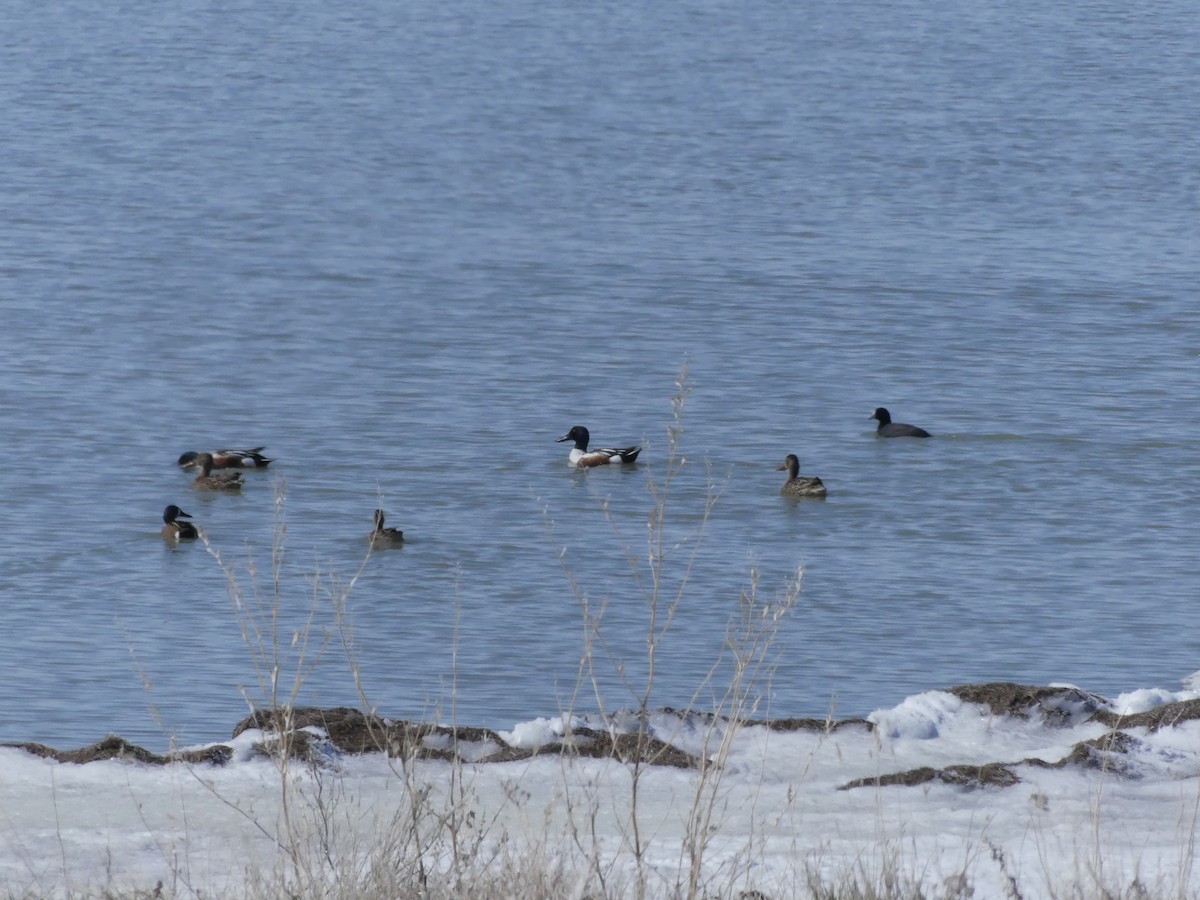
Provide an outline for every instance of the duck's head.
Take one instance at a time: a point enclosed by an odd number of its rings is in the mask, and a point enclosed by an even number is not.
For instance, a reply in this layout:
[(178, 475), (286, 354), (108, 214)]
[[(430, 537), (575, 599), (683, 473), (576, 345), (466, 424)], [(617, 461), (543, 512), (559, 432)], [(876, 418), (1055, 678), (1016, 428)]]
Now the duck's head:
[(799, 470), (799, 462), (798, 457), (794, 454), (789, 454), (782, 465), (776, 471), (787, 471), (790, 477), (797, 477)]
[(557, 439), (555, 442), (574, 441), (576, 446), (582, 450), (586, 450), (590, 435), (588, 429), (582, 426), (574, 426), (563, 436)]
[(193, 467), (201, 470), (204, 477), (209, 475), (214, 465), (214, 459), (211, 453), (203, 452), (195, 455), (193, 462)]
[(163, 521), (169, 524), (174, 522), (179, 518), (191, 518), (191, 515), (181, 510), (178, 506), (172, 505), (168, 505), (165, 509), (163, 515)]
[(891, 423), (891, 416), (888, 410), (881, 407), (876, 409), (871, 417), (873, 419), (878, 420), (881, 425), (885, 425)]

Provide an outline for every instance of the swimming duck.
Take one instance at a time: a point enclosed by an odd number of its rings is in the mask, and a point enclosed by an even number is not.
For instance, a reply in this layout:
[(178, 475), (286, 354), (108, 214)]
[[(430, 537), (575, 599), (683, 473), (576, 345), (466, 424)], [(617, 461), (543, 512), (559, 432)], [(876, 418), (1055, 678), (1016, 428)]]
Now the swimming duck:
[(384, 528), (384, 512), (378, 509), (374, 511), (374, 530), (368, 535), (368, 542), (374, 547), (393, 547), (400, 546), (403, 542), (403, 531), (393, 527)]
[(871, 418), (878, 420), (877, 436), (884, 437), (913, 437), (926, 438), (931, 437), (930, 433), (919, 427), (902, 423), (893, 423), (888, 409), (880, 407), (876, 409)]
[(214, 460), (212, 455), (208, 453), (198, 453), (194, 462), (196, 468), (201, 468), (201, 473), (193, 480), (193, 488), (197, 490), (240, 490), (243, 485), (243, 477), (240, 473), (232, 472), (227, 472), (214, 475), (212, 471), (214, 467)]
[(180, 540), (192, 540), (198, 538), (199, 534), (197, 528), (193, 523), (177, 521), (179, 517), (191, 518), (190, 514), (183, 511), (177, 506), (169, 505), (164, 509), (163, 517), (164, 525), (160, 533), (164, 539), (175, 541)]
[(589, 434), (588, 429), (582, 426), (575, 426), (567, 433), (555, 442), (574, 441), (574, 446), (569, 455), (569, 462), (572, 466), (589, 467), (612, 463), (634, 463), (642, 448), (636, 447), (588, 450)]
[[(273, 460), (262, 455), (263, 446), (254, 448), (238, 450), (232, 449), (213, 450), (209, 455), (213, 458), (213, 469), (240, 468), (266, 468)], [(196, 461), (200, 454), (195, 451), (189, 451), (182, 454), (178, 460), (178, 465), (183, 469), (198, 468)]]
[(785, 463), (779, 467), (778, 471), (787, 471), (789, 477), (781, 487), (780, 493), (786, 496), (797, 497), (825, 497), (828, 491), (819, 477), (799, 477), (799, 460), (795, 454), (789, 454), (786, 458)]

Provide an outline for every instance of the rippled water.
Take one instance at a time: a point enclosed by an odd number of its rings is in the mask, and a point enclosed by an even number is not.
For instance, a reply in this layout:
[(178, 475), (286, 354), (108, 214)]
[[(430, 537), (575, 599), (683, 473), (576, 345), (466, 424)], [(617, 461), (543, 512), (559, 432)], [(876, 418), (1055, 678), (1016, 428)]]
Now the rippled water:
[[(1198, 586), (1194, 396), (1198, 361), (1196, 109), (1200, 22), (1183, 2), (1132, 11), (1099, 1), (1056, 7), (901, 2), (865, 9), (768, 3), (546, 9), (528, 4), (283, 5), (230, 8), (193, 3), (154, 11), (30, 6), (3, 40), (5, 228), (0, 229), (0, 419), (7, 455), (0, 473), (3, 739), (84, 744), (111, 730), (150, 745), (221, 738), (261, 690), (221, 569), (199, 544), (172, 551), (157, 538), (162, 507), (175, 502), (194, 515), (249, 592), (252, 559), (261, 603), (271, 606), (270, 553), (276, 494), (288, 524), (279, 603), (282, 643), (313, 614), (311, 654), (325, 632), (333, 639), (304, 683), (303, 702), (359, 704), (318, 573), (346, 584), (362, 563), (371, 510), (381, 504), (411, 543), (367, 560), (347, 607), (368, 700), (384, 713), (504, 727), (569, 704), (585, 644), (579, 597), (606, 608), (597, 672), (608, 707), (632, 703), (615, 670), (643, 681), (647, 614), (626, 557), (646, 557), (647, 480), (662, 478), (675, 378), (686, 363), (691, 383), (668, 538), (684, 539), (699, 520), (711, 481), (721, 490), (656, 675), (655, 703), (686, 705), (715, 657), (752, 566), (770, 597), (803, 565), (805, 588), (776, 645), (779, 668), (768, 695), (770, 715), (861, 714), (927, 688), (979, 680), (1072, 681), (1102, 693), (1175, 682), (1200, 666), (1192, 621)], [(237, 496), (196, 496), (173, 462), (182, 450), (260, 444), (280, 461)], [(629, 471), (572, 472), (555, 437), (584, 423), (600, 444), (646, 443), (643, 462)], [(828, 501), (792, 503), (777, 495), (786, 452), (829, 485)], [(876, 441), (868, 415), (879, 404), (935, 433), (933, 441)]]

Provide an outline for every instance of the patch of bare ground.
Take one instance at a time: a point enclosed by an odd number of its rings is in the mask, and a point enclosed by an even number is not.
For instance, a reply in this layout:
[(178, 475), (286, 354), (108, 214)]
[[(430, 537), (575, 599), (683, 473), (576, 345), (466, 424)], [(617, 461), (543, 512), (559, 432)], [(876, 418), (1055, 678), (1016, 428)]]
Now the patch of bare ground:
[(1095, 716), (1108, 704), (1103, 697), (1072, 687), (1042, 687), (1003, 682), (975, 685), (961, 685), (949, 688), (947, 692), (966, 702), (988, 707), (992, 714), (1028, 718), (1033, 710), (1041, 712), (1048, 724), (1072, 725), (1077, 718)]
[(1066, 756), (1054, 763), (1035, 758), (1026, 758), (1013, 763), (958, 764), (939, 769), (928, 767), (856, 779), (838, 787), (840, 791), (858, 787), (898, 785), (912, 786), (934, 781), (967, 787), (1007, 787), (1020, 783), (1021, 779), (1014, 769), (1023, 766), (1060, 769), (1075, 766), (1088, 769), (1103, 770), (1111, 774), (1131, 779), (1140, 777), (1138, 770), (1124, 761), (1122, 757), (1132, 752), (1140, 743), (1137, 739), (1122, 732), (1111, 732), (1098, 738), (1076, 744)]
[[(1008, 787), (1021, 782), (1016, 770), (1021, 766), (1059, 769), (1073, 767), (1104, 771), (1115, 776), (1131, 779), (1140, 778), (1140, 771), (1126, 759), (1141, 744), (1137, 738), (1123, 731), (1115, 729), (1099, 737), (1075, 744), (1067, 755), (1054, 762), (1033, 758), (1004, 763), (960, 764), (939, 768), (927, 767), (852, 780), (840, 786), (839, 791), (868, 786), (917, 785), (935, 781), (968, 787)], [(957, 687), (949, 691), (969, 702), (980, 703), (1004, 714), (1026, 717), (1030, 708), (1041, 705), (1049, 698), (1089, 703), (1094, 696), (1074, 689), (1036, 688), (1011, 684)], [(1152, 729), (1167, 727), (1200, 715), (1200, 701), (1188, 701), (1159, 708), (1146, 714), (1118, 717), (1101, 710), (1091, 714), (1089, 720), (1107, 724), (1110, 719), (1126, 727), (1144, 727)]]
[[(847, 728), (859, 727), (869, 732), (874, 729), (874, 725), (864, 718), (852, 718), (840, 720), (829, 718), (782, 718), (780, 719), (747, 719), (739, 723), (744, 727), (761, 727), (780, 732), (808, 731), (818, 733), (831, 733)], [(678, 717), (682, 720), (697, 721), (706, 726), (712, 724), (719, 717), (708, 712), (675, 709), (671, 707), (664, 707), (660, 712)]]
[(967, 787), (1007, 787), (1019, 783), (1021, 779), (1007, 766), (996, 762), (982, 765), (952, 765), (941, 769), (926, 767), (890, 774), (857, 779), (840, 786), (838, 790), (848, 790), (853, 788), (869, 786), (873, 787), (894, 785), (913, 786), (936, 781), (941, 783)]
[(1112, 728), (1146, 727), (1148, 731), (1153, 732), (1165, 727), (1171, 727), (1181, 722), (1200, 718), (1200, 699), (1195, 699), (1166, 704), (1142, 713), (1119, 715), (1106, 710), (1097, 713), (1093, 718)]
[(315, 741), (323, 740), (315, 734), (301, 729), (316, 727), (324, 731), (330, 744), (340, 752), (352, 754), (384, 752), (393, 757), (484, 763), (517, 761), (540, 755), (563, 754), (589, 758), (612, 758), (627, 762), (639, 761), (646, 764), (682, 768), (699, 768), (700, 760), (669, 744), (645, 734), (613, 734), (587, 729), (575, 729), (565, 740), (530, 749), (510, 747), (497, 732), (484, 728), (444, 726), (386, 719), (349, 708), (302, 708), (285, 712), (260, 711), (246, 718), (234, 728), (233, 738), (251, 727), (286, 736), (286, 740), (273, 739), (258, 746), (258, 753), (276, 756), (285, 745), (289, 754), (307, 759), (317, 758)]
[(868, 733), (874, 730), (875, 725), (866, 719), (854, 718), (839, 720), (834, 720), (814, 718), (786, 718), (773, 720), (752, 720), (745, 724), (764, 727), (776, 732), (786, 732), (807, 731), (817, 733), (832, 733), (846, 729), (859, 728)]
[(203, 763), (223, 765), (233, 756), (232, 748), (219, 744), (198, 750), (173, 752), (163, 755), (153, 753), (116, 736), (110, 736), (87, 747), (68, 751), (62, 751), (37, 743), (11, 743), (0, 745), (20, 749), (42, 758), (52, 758), (59, 762), (80, 764), (98, 761), (114, 760), (152, 765), (165, 765), (172, 762)]

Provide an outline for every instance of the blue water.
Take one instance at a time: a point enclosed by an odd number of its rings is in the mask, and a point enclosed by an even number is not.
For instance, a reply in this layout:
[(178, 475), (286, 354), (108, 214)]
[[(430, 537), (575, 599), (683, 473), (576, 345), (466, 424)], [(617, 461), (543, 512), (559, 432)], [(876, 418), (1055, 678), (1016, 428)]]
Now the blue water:
[[(264, 694), (277, 644), (285, 697), (303, 651), (301, 703), (372, 705), (385, 714), (501, 727), (561, 709), (632, 706), (646, 684), (647, 602), (632, 573), (647, 575), (648, 482), (662, 484), (676, 378), (688, 369), (680, 469), (668, 505), (666, 595), (690, 574), (653, 674), (652, 702), (683, 707), (699, 692), (753, 569), (769, 599), (803, 566), (803, 593), (772, 646), (759, 715), (860, 715), (919, 691), (973, 680), (1070, 681), (1101, 693), (1168, 685), (1200, 668), (1196, 424), (1198, 338), (1200, 21), (1184, 1), (1133, 10), (1111, 3), (681, 4), (645, 9), (618, 4), (284, 4), (24, 7), (0, 40), (4, 222), (0, 235), (0, 524), (0, 738), (79, 746), (112, 731), (149, 746), (219, 739)], [(237, 496), (199, 496), (173, 462), (183, 450), (262, 445), (279, 461)], [(646, 444), (632, 470), (570, 471), (557, 437), (578, 423), (600, 444)], [(191, 512), (237, 580), (238, 591), (202, 544), (169, 549), (157, 535), (168, 502)], [(790, 502), (777, 495), (787, 452), (830, 488), (826, 502)], [(877, 441), (868, 417), (877, 405), (936, 434), (932, 441)], [(380, 505), (410, 543), (362, 562), (373, 509)], [(583, 601), (605, 617), (586, 679)], [(276, 511), (287, 525), (277, 591), (270, 574)], [(721, 493), (688, 565), (709, 492)], [(350, 589), (340, 630), (332, 599)]]

